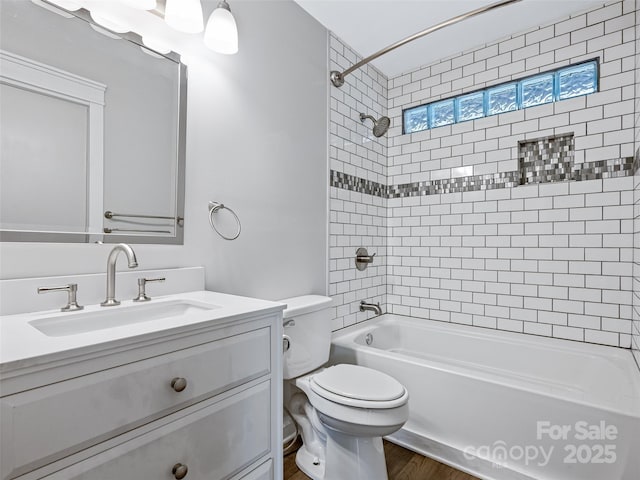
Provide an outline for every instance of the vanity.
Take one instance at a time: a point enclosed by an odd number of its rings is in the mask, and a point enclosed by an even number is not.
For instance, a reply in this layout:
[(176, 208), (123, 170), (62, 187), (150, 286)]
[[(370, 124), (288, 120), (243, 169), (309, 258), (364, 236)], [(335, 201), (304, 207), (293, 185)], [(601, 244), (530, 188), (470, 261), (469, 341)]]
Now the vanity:
[[(93, 302), (82, 310), (68, 313), (52, 310), (4, 315), (0, 320), (0, 403), (1, 437), (0, 479), (13, 479), (203, 479), (264, 480), (282, 477), (281, 382), (282, 304), (206, 291), (192, 291), (154, 297), (151, 302), (137, 303), (125, 299), (119, 306), (104, 308)], [(126, 292), (134, 290), (134, 275), (123, 271), (118, 278)], [(13, 287), (6, 280), (2, 290), (9, 293)], [(21, 280), (35, 284), (38, 279)]]

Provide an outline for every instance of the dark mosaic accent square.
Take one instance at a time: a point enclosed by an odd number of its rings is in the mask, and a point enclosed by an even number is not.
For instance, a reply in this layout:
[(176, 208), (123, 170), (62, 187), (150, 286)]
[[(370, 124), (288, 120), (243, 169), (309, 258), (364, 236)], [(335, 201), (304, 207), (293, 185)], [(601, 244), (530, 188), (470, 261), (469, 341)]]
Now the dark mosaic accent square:
[(571, 179), (574, 156), (574, 134), (569, 134), (561, 136), (549, 137), (519, 142), (519, 156), (520, 184), (541, 183), (563, 181)]
[(527, 141), (519, 142), (520, 184), (540, 183), (564, 181), (578, 181), (609, 178), (632, 175), (634, 170), (634, 158), (630, 157), (592, 162), (575, 163), (574, 150), (574, 138), (573, 133), (559, 136), (548, 137)]

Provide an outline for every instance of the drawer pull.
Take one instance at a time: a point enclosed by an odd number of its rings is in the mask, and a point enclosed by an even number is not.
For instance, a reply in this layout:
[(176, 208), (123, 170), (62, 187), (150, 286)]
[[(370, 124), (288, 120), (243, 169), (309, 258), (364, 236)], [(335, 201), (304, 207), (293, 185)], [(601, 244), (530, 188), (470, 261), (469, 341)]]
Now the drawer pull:
[[(181, 377), (177, 377), (172, 379), (171, 383), (171, 387), (177, 392), (182, 392), (187, 386), (187, 380)], [(184, 477), (180, 477), (178, 478), (182, 478)]]
[(175, 479), (179, 480), (185, 478), (188, 472), (188, 466), (180, 463), (178, 463), (173, 466), (172, 472), (174, 475)]

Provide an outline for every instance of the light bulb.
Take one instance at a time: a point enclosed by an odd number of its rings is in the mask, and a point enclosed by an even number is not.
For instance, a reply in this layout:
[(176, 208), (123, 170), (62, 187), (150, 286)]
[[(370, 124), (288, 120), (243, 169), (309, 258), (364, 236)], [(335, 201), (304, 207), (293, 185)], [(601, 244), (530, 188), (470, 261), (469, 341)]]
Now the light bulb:
[(155, 9), (157, 4), (156, 0), (120, 0), (120, 2), (129, 7), (134, 8), (140, 10), (150, 10)]
[(165, 20), (168, 25), (177, 30), (187, 33), (197, 33), (202, 32), (204, 28), (202, 7), (199, 0), (167, 0), (165, 8)]
[(235, 54), (238, 50), (238, 35), (237, 26), (234, 18), (226, 1), (222, 0), (217, 7), (212, 13), (208, 21), (204, 36), (204, 42), (207, 47), (219, 53), (226, 54)]

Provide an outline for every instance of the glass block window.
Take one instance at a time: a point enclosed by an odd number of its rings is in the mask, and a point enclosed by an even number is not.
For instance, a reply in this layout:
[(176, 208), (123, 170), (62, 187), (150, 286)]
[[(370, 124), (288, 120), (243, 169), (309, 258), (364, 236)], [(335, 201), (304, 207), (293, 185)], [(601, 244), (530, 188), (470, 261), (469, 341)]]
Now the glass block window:
[(430, 110), (431, 115), (430, 120), (431, 129), (432, 128), (451, 124), (455, 122), (454, 107), (454, 100), (450, 99), (432, 104)]
[(484, 92), (482, 91), (471, 94), (458, 97), (457, 102), (457, 115), (458, 121), (462, 121), (471, 120), (476, 118), (480, 118), (484, 116)]
[(487, 92), (488, 102), (487, 115), (491, 115), (516, 110), (518, 109), (517, 94), (517, 84), (513, 83), (488, 89)]
[(545, 74), (521, 81), (521, 100), (523, 108), (545, 104), (554, 101), (554, 74)]
[(597, 91), (597, 66), (596, 62), (591, 62), (560, 70), (558, 75), (559, 91), (559, 99), (565, 99), (588, 94), (593, 93)]
[(428, 105), (406, 110), (404, 112), (404, 125), (405, 131), (409, 131), (414, 132), (425, 130), (429, 128), (428, 123)]
[(526, 108), (598, 92), (598, 60), (591, 60), (579, 64), (494, 86), (478, 91), (407, 109), (403, 113), (403, 130), (405, 134), (502, 113)]

